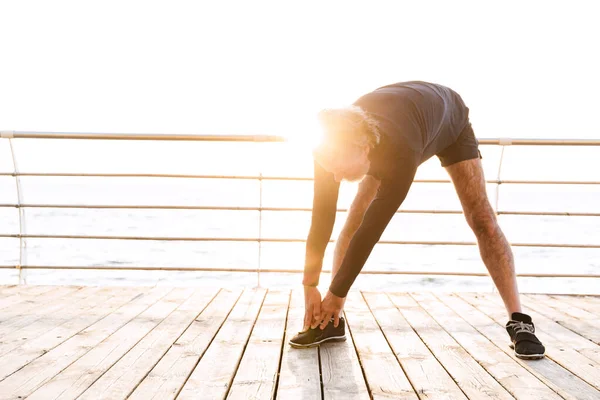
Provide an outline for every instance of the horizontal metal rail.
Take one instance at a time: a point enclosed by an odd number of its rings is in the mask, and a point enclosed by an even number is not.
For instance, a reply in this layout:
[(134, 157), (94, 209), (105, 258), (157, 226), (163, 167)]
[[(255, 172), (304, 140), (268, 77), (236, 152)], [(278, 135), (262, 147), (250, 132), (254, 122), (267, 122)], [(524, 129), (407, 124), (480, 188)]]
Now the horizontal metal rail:
[[(231, 237), (166, 237), (146, 236), (142, 237), (138, 236), (88, 235), (41, 235), (29, 234), (25, 235), (17, 234), (1, 234), (0, 238), (52, 239), (84, 239), (107, 240), (170, 241), (214, 242), (261, 242), (284, 243), (305, 243), (307, 239), (297, 238), (255, 238), (241, 237), (237, 238)], [(455, 241), (390, 241), (382, 240), (377, 243), (384, 244), (427, 245), (444, 245), (467, 246), (477, 245), (477, 242)], [(573, 244), (565, 243), (561, 244), (551, 243), (511, 243), (511, 246), (522, 247), (545, 247), (568, 248), (600, 248), (600, 244)], [(330, 239), (329, 242), (332, 243), (336, 240)]]
[[(217, 135), (97, 133), (10, 131), (0, 131), (0, 138), (40, 139), (138, 140), (163, 141), (260, 142), (287, 142), (286, 138), (280, 136), (262, 135)], [(121, 173), (18, 172), (16, 168), (12, 173), (0, 173), (0, 176), (23, 177), (96, 177), (117, 178), (121, 177), (140, 178), (175, 178), (220, 179), (290, 181), (312, 181), (312, 177), (254, 176), (175, 174)], [(245, 242), (304, 243), (307, 239), (281, 238), (244, 238), (124, 236), (38, 235), (21, 233), (17, 234), (0, 234), (0, 238), (35, 239), (75, 239), (163, 241)], [(123, 209), (165, 209), (255, 211), (311, 211), (311, 208), (258, 207), (170, 206), (138, 205), (80, 205), (52, 204), (21, 204), (0, 204), (0, 207), (12, 207), (22, 210), (26, 208)], [(303, 269), (269, 269), (261, 268), (259, 259), (259, 267), (254, 269), (234, 268), (171, 267), (99, 266), (88, 267), (78, 266), (12, 265), (0, 268), (106, 270), (137, 270), (251, 272), (303, 273)], [(480, 145), (520, 146), (600, 146), (600, 139), (524, 139), (478, 139)], [(367, 275), (418, 275), (463, 276), (490, 276), (485, 272), (425, 271), (367, 271), (360, 272)], [(589, 185), (600, 185), (600, 181), (501, 180), (499, 175), (498, 179), (485, 181), (490, 184)], [(600, 213), (536, 211), (498, 211), (497, 215), (585, 216), (600, 216)], [(600, 244), (538, 243), (513, 243), (511, 246), (553, 248), (600, 248)], [(475, 246), (477, 242), (445, 241), (378, 241), (382, 244)], [(547, 274), (525, 273), (516, 275), (520, 277), (577, 278), (599, 278), (597, 274)], [(398, 210), (398, 213), (463, 214), (458, 210)], [(450, 179), (417, 179), (414, 183), (451, 183)], [(348, 210), (341, 208), (337, 211), (344, 212)], [(331, 273), (330, 269), (322, 272)]]
[(478, 143), (481, 145), (495, 145), (508, 146), (512, 145), (529, 146), (600, 146), (600, 140), (596, 139), (516, 139), (488, 138), (490, 139), (482, 138), (478, 138)]
[(22, 131), (0, 131), (0, 136), (8, 138), (41, 139), (77, 139), (100, 140), (145, 140), (158, 141), (162, 140), (171, 141), (205, 141), (228, 142), (285, 142), (286, 138), (275, 135), (220, 135), (186, 134), (158, 133), (95, 133), (83, 132), (79, 133), (75, 132), (44, 132)]
[[(36, 172), (22, 173), (0, 172), (0, 176), (7, 176), (14, 177), (18, 176), (27, 177), (95, 177), (118, 178), (173, 178), (196, 179), (246, 180), (264, 180), (287, 181), (312, 181), (313, 177), (295, 177), (273, 176), (245, 175), (205, 175), (183, 174), (161, 174), (139, 173), (61, 173), (63, 172), (46, 173)], [(490, 179), (485, 182), (491, 184), (544, 184), (573, 185), (600, 185), (600, 181), (566, 181), (562, 180), (558, 181), (548, 180), (500, 180)], [(415, 179), (413, 183), (453, 183), (448, 179)]]
[[(281, 212), (311, 212), (313, 208), (299, 207), (287, 207), (217, 206), (197, 206), (175, 205), (87, 205), (53, 204), (18, 204), (8, 203), (6, 204), (0, 204), (0, 208), (45, 208), (68, 209), (113, 209), (134, 210), (138, 209), (145, 210), (190, 210), (213, 211), (258, 211)], [(498, 211), (497, 215), (565, 216), (598, 217), (600, 213), (553, 211)], [(395, 212), (398, 214), (446, 214), (459, 215), (463, 214), (463, 210), (411, 209), (400, 209)], [(338, 208), (336, 212), (347, 212), (348, 208)]]
[[(243, 142), (284, 142), (289, 140), (285, 137), (274, 135), (211, 135), (189, 134), (163, 133), (100, 133), (78, 132), (52, 132), (18, 131), (6, 130), (0, 132), (0, 137), (13, 138), (44, 139), (67, 139), (122, 140), (177, 140), (200, 141)], [(540, 139), (496, 138), (477, 138), (480, 145), (500, 145), (504, 146), (513, 145), (524, 145), (579, 146), (600, 146), (600, 140), (596, 139)]]
[[(29, 265), (22, 268), (35, 269), (80, 270), (126, 270), (130, 271), (134, 270), (147, 271), (183, 271), (206, 272), (241, 272), (256, 273), (259, 269), (241, 268), (215, 268), (193, 267), (169, 267), (147, 266), (66, 266), (44, 265)], [(397, 271), (364, 270), (359, 273), (362, 275), (424, 275), (457, 276), (486, 277), (490, 275), (485, 272), (467, 272), (445, 271)], [(548, 274), (526, 273), (517, 273), (517, 277), (563, 278), (600, 278), (600, 275), (592, 274)], [(290, 273), (297, 274), (304, 273), (304, 269), (277, 269), (261, 268), (259, 272), (276, 273)], [(11, 265), (0, 265), (0, 269), (11, 269), (16, 267)], [(331, 273), (331, 270), (325, 269), (321, 273)]]

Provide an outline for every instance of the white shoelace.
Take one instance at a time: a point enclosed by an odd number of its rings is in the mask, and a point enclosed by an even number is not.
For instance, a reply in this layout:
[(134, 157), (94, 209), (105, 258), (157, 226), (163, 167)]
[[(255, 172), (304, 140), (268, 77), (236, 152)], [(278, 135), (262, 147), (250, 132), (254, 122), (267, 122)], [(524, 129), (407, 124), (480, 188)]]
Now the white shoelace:
[(514, 328), (515, 334), (526, 332), (529, 333), (534, 334), (534, 329), (533, 325), (525, 323), (521, 321), (511, 321), (508, 323), (508, 327), (513, 328)]

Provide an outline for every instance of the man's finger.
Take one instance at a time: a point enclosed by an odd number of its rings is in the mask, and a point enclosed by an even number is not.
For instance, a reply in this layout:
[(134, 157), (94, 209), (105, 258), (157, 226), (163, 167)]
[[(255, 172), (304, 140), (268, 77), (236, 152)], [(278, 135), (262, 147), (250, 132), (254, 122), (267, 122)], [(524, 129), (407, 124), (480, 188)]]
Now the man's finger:
[(329, 314), (326, 314), (322, 321), (321, 325), (321, 329), (325, 329), (325, 328), (328, 324), (330, 320), (333, 316), (333, 314), (331, 313), (327, 313)]
[(326, 317), (326, 312), (321, 307), (321, 311), (318, 317), (317, 318), (315, 327), (319, 326), (320, 324), (322, 328), (322, 323)]
[(337, 313), (334, 316), (334, 327), (336, 327), (337, 328), (339, 324), (339, 313), (335, 312)]
[(313, 309), (312, 316), (313, 314), (313, 319), (311, 322), (311, 328), (313, 328), (313, 329), (317, 327), (321, 321), (321, 316), (320, 312), (316, 306), (314, 306)]
[(305, 316), (302, 331), (304, 331), (308, 328), (306, 327), (310, 327), (312, 321), (311, 320), (311, 315), (312, 317), (310, 310), (308, 310), (305, 312)]

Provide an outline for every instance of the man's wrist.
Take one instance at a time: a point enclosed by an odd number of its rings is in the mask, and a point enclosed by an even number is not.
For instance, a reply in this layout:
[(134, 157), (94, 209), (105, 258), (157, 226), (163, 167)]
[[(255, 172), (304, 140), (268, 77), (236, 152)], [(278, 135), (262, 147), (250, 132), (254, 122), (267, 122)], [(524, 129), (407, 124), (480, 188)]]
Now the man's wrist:
[(312, 264), (314, 263), (309, 264), (305, 264), (303, 277), (302, 284), (305, 286), (312, 286), (316, 287), (319, 283), (322, 265), (318, 264)]
[(302, 282), (303, 286), (308, 287), (317, 287), (319, 283), (318, 277), (317, 279), (311, 278), (307, 278), (305, 277)]

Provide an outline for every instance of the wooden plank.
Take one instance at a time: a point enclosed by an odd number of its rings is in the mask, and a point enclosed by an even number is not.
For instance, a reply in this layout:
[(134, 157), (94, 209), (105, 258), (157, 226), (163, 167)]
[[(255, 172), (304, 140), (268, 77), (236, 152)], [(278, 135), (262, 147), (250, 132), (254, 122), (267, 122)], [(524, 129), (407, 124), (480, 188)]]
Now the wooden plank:
[[(540, 314), (529, 309), (523, 305), (524, 310), (527, 314), (531, 315), (536, 326), (536, 334), (547, 348), (547, 355), (563, 367), (598, 389), (600, 389), (600, 364), (582, 354), (574, 349), (579, 345), (576, 341), (565, 341), (558, 337), (556, 331), (561, 336), (565, 334), (556, 328), (561, 326), (546, 318), (540, 318)], [(484, 299), (491, 299), (495, 297), (490, 294), (481, 294)], [(539, 311), (545, 307), (541, 305), (537, 304), (533, 306)], [(567, 336), (579, 336), (563, 327), (563, 330), (572, 333)], [(579, 340), (585, 340), (593, 346), (598, 346), (591, 342), (579, 337)]]
[(0, 358), (0, 381), (32, 361), (40, 357), (82, 330), (88, 327), (133, 298), (141, 293), (139, 289), (134, 290), (128, 289), (114, 289), (108, 288), (100, 291), (93, 296), (77, 302), (75, 308), (70, 308), (61, 312), (61, 316), (66, 322), (60, 325), (44, 334), (25, 342)]
[[(596, 321), (600, 320), (600, 296), (561, 295), (559, 296), (552, 296), (552, 297), (566, 301), (579, 308), (590, 312), (597, 316)], [(582, 354), (600, 364), (600, 347), (595, 347), (591, 349), (578, 349)], [(592, 323), (600, 329), (597, 322), (592, 321)]]
[(568, 303), (583, 310), (586, 310), (596, 315), (596, 318), (600, 318), (600, 296), (596, 296), (570, 295), (552, 295), (551, 297), (555, 298)]
[(411, 293), (411, 295), (419, 304), (425, 310), (484, 368), (510, 393), (517, 399), (561, 399), (558, 395), (546, 385), (541, 382), (532, 374), (498, 348), (450, 308), (439, 300), (432, 293)]
[[(38, 285), (8, 285), (6, 286), (0, 286), (0, 299), (15, 295), (16, 294), (21, 293), (26, 294), (30, 289), (39, 290), (44, 286)], [(52, 286), (51, 289), (62, 287), (63, 286)]]
[(202, 358), (183, 387), (177, 399), (213, 399), (222, 398), (226, 396), (250, 336), (253, 327), (266, 294), (266, 289), (254, 289), (245, 291)]
[(523, 295), (532, 302), (532, 307), (536, 309), (540, 313), (569, 329), (597, 344), (600, 344), (600, 324), (598, 324), (598, 316), (583, 310), (581, 310), (568, 304), (552, 298), (548, 296), (531, 296)]
[(3, 296), (14, 291), (16, 291), (19, 285), (13, 284), (9, 285), (0, 285), (0, 296)]
[(290, 297), (290, 291), (268, 291), (255, 326), (232, 384), (227, 399), (238, 399), (242, 400), (253, 399), (269, 399), (273, 398), (277, 380), (282, 351), (282, 345), (284, 338), (286, 320)]
[(293, 348), (289, 345), (289, 340), (297, 334), (303, 328), (304, 312), (304, 293), (300, 290), (293, 290), (291, 298), (287, 321), (279, 379), (276, 398), (281, 399), (321, 399), (321, 385), (319, 372), (320, 368), (318, 348), (297, 349)]
[[(41, 390), (40, 399), (51, 398), (47, 394), (58, 393), (57, 399), (116, 398), (124, 398), (135, 388), (143, 377), (151, 370), (177, 338), (189, 325), (198, 313), (214, 295), (214, 291), (188, 289), (176, 289), (153, 306), (141, 314), (67, 369), (68, 375), (55, 377), (54, 386), (45, 385)], [(101, 356), (108, 353), (108, 357)]]
[(322, 375), (323, 397), (325, 400), (334, 399), (370, 399), (369, 392), (351, 334), (347, 333), (348, 338), (345, 342), (333, 343), (326, 343), (319, 346), (319, 351)]
[[(393, 350), (414, 389), (421, 399), (440, 399), (444, 398), (466, 399), (465, 395), (412, 328), (396, 305), (385, 294), (363, 293), (365, 298), (387, 341)], [(399, 294), (393, 296), (394, 301), (406, 307), (418, 307), (414, 301), (410, 304), (411, 299)]]
[(81, 292), (85, 293), (93, 291), (94, 287), (69, 287), (58, 287), (40, 296), (44, 300), (40, 303), (30, 302), (32, 303), (22, 303), (16, 306), (3, 310), (0, 314), (0, 339), (9, 332), (13, 332), (33, 322), (42, 316), (53, 313), (68, 304), (68, 299), (72, 296), (77, 296)]
[[(74, 303), (75, 307), (62, 310), (60, 316), (65, 322), (43, 334), (22, 343), (9, 352), (0, 357), (0, 381), (11, 374), (54, 348), (67, 340), (72, 336), (99, 320), (141, 292), (137, 291), (119, 289), (118, 292), (108, 288), (100, 290), (93, 295)], [(119, 298), (113, 298), (115, 293), (120, 293)]]
[(346, 298), (345, 313), (350, 332), (353, 337), (373, 399), (395, 398), (402, 399), (414, 399), (418, 398), (401, 366), (361, 294), (351, 291)]
[(1, 293), (5, 293), (8, 295), (13, 295), (18, 293), (27, 294), (27, 293), (34, 294), (38, 294), (45, 293), (51, 290), (61, 287), (79, 287), (72, 285), (41, 285), (21, 284), (16, 285), (9, 285), (5, 286)]
[(29, 340), (35, 339), (65, 322), (64, 311), (68, 314), (69, 310), (76, 307), (78, 302), (92, 296), (101, 289), (91, 287), (73, 292), (65, 298), (61, 298), (54, 302), (50, 302), (47, 307), (40, 305), (37, 306), (37, 311), (33, 311), (28, 315), (26, 314), (4, 327), (1, 327), (2, 335), (0, 339), (0, 356), (4, 355)]
[(131, 400), (165, 399), (174, 399), (180, 391), (186, 380), (208, 347), (236, 303), (240, 297), (241, 291), (221, 290), (216, 297), (201, 313), (167, 351), (157, 364), (135, 389), (129, 398)]
[(157, 287), (151, 289), (146, 293), (140, 295), (132, 301), (82, 331), (0, 382), (0, 392), (4, 397), (13, 398), (19, 396), (23, 397), (27, 396), (89, 351), (129, 321), (144, 311), (173, 289)]
[(596, 306), (600, 306), (600, 295), (586, 295), (582, 296), (572, 296), (575, 297), (581, 297), (583, 301), (584, 299), (586, 303), (587, 304), (593, 304)]
[(570, 302), (566, 301), (560, 296), (552, 296), (545, 294), (537, 294), (533, 295), (527, 294), (526, 297), (533, 298), (537, 301), (557, 310), (562, 314), (567, 315), (582, 321), (596, 321), (599, 316), (585, 309), (585, 307), (581, 308), (570, 304)]
[[(554, 390), (565, 399), (597, 399), (600, 394), (597, 390), (558, 364), (549, 357), (540, 360), (532, 361), (521, 360), (514, 355), (514, 351), (507, 345), (507, 338), (504, 327), (506, 316), (504, 307), (495, 305), (474, 293), (461, 293), (455, 297), (444, 297), (445, 302), (463, 315), (468, 315), (470, 323), (508, 355)], [(548, 352), (552, 353), (555, 349), (549, 347)], [(497, 326), (492, 326), (494, 321)]]
[[(455, 398), (464, 397), (463, 392), (457, 395), (452, 385), (455, 381), (468, 398), (479, 399), (501, 399), (505, 400), (514, 399), (497, 381), (425, 311), (407, 294), (390, 294), (389, 299), (383, 293), (366, 297), (384, 332), (390, 332), (399, 331), (398, 336), (392, 340), (388, 339), (393, 346), (402, 349), (403, 358), (414, 364), (415, 369), (421, 361), (430, 358), (425, 349), (417, 344), (413, 347), (417, 350), (414, 354), (412, 342), (422, 340), (428, 349), (445, 368), (454, 380), (450, 383), (447, 376), (438, 371), (418, 376), (419, 380), (413, 378), (411, 372), (405, 367), (413, 385), (418, 389), (419, 397), (424, 398), (422, 393), (431, 394), (429, 387), (443, 387), (439, 392), (440, 398), (447, 392), (447, 398)], [(379, 312), (379, 308), (373, 306), (374, 301), (382, 306), (383, 310), (390, 309), (384, 313)], [(405, 344), (405, 337), (409, 337), (409, 342)], [(400, 317), (393, 315), (402, 313)], [(453, 390), (443, 389), (447, 387)]]
[(369, 399), (370, 395), (360, 363), (353, 338), (347, 327), (346, 332), (347, 341), (343, 342), (324, 344), (319, 347), (323, 392), (323, 397), (325, 400), (336, 399)]
[[(177, 309), (190, 298), (195, 290), (191, 288), (179, 288), (174, 290), (145, 311), (133, 319), (49, 381), (27, 398), (32, 399), (74, 399), (86, 392), (80, 399), (88, 398), (91, 394), (95, 399), (107, 398), (107, 391), (114, 398), (125, 397), (148, 371), (140, 371), (139, 379), (131, 383), (129, 390), (120, 385), (129, 375), (138, 373), (136, 360), (141, 363), (148, 362), (147, 358), (152, 356), (145, 352), (152, 350), (142, 344), (152, 340), (163, 331), (167, 321), (172, 321)], [(194, 316), (189, 316), (190, 323)], [(185, 327), (179, 326), (182, 331)]]
[(20, 287), (18, 291), (5, 297), (0, 297), (0, 311), (10, 307), (18, 307), (24, 304), (42, 304), (44, 300), (42, 295), (60, 288), (57, 286), (49, 286), (25, 285)]

